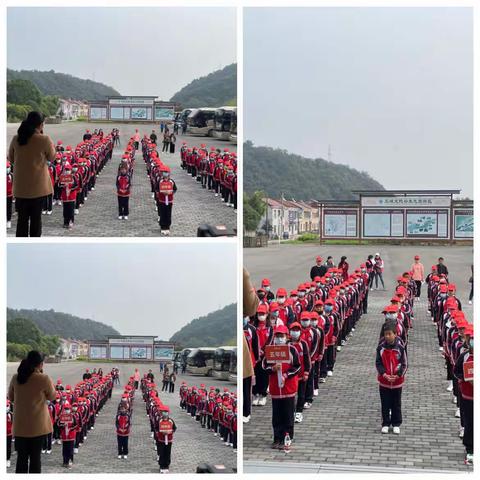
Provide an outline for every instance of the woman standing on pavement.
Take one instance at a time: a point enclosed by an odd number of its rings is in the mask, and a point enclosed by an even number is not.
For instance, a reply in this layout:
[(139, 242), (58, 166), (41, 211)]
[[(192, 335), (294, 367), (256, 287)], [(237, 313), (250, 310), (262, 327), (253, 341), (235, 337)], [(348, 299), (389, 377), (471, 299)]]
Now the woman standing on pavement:
[[(377, 291), (378, 287), (378, 279), (380, 279), (382, 286), (383, 290), (385, 290), (384, 279), (383, 281), (384, 261), (380, 258), (380, 253), (376, 253), (373, 262), (374, 268), (375, 288)], [(372, 283), (372, 288), (373, 286), (373, 281)]]
[(16, 208), (18, 215), (16, 237), (40, 237), (42, 232), (42, 210), (45, 197), (53, 193), (53, 188), (48, 167), (49, 162), (53, 163), (55, 156), (55, 147), (49, 136), (43, 134), (44, 122), (44, 114), (32, 110), (21, 124), (9, 147), (8, 160), (12, 164), (13, 176), (13, 195), (16, 199)]
[(170, 135), (168, 131), (165, 131), (163, 138), (163, 145), (162, 152), (167, 152), (167, 154), (169, 149)]
[(175, 147), (176, 137), (174, 133), (171, 133), (169, 139), (170, 150), (170, 154), (174, 154), (175, 152)]
[(8, 391), (8, 398), (14, 404), (13, 419), (13, 435), (15, 439), (15, 446), (17, 453), (16, 473), (41, 473), (41, 452), (45, 436), (53, 431), (51, 420), (47, 405), (47, 400), (53, 401), (57, 395), (51, 378), (43, 373), (43, 356), (37, 351), (30, 351), (25, 359), (21, 361), (16, 374), (12, 377)]
[(421, 294), (421, 286), (424, 280), (424, 267), (422, 263), (420, 263), (420, 259), (419, 255), (415, 255), (414, 262), (411, 267), (411, 270), (413, 273), (412, 277), (416, 285), (416, 289), (415, 298), (420, 298)]

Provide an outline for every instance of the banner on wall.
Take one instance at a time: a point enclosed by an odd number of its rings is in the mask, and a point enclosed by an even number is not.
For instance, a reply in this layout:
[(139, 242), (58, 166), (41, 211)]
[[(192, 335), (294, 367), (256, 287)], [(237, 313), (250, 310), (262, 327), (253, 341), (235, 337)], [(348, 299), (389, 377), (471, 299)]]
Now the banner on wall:
[(131, 358), (134, 359), (146, 359), (147, 357), (147, 348), (145, 347), (131, 347)]
[(437, 213), (407, 213), (407, 235), (416, 235), (437, 236)]
[(389, 237), (391, 234), (390, 230), (391, 214), (389, 213), (364, 213), (364, 223), (363, 227), (364, 237)]
[(456, 211), (454, 217), (454, 238), (473, 238), (474, 228), (474, 220), (473, 211)]
[(89, 350), (89, 354), (90, 358), (99, 359), (106, 359), (107, 357), (107, 350), (106, 346), (90, 346)]
[(168, 108), (156, 107), (155, 110), (155, 120), (162, 120), (169, 121), (174, 120), (174, 109), (172, 108)]
[(155, 360), (173, 360), (174, 352), (174, 347), (172, 346), (155, 346), (154, 349), (154, 356)]
[(340, 211), (326, 211), (324, 214), (324, 237), (357, 237), (357, 211)]
[(96, 120), (102, 120), (107, 119), (107, 108), (105, 107), (90, 107), (90, 118)]

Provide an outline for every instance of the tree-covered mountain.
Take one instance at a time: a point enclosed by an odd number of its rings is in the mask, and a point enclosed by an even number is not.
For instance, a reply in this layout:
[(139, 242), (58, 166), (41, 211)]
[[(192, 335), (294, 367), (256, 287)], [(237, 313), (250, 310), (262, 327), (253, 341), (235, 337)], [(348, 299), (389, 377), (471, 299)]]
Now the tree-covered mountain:
[(345, 200), (356, 199), (351, 190), (384, 190), (383, 186), (375, 180), (366, 172), (361, 172), (345, 165), (337, 164), (320, 158), (311, 159), (290, 153), (284, 150), (261, 146), (254, 146), (252, 142), (248, 141), (244, 143), (244, 190), (250, 194), (256, 191), (263, 191), (268, 196), (274, 198), (280, 198), (282, 194), (288, 199), (308, 201), (312, 199), (325, 200)]
[(60, 73), (54, 71), (22, 70), (19, 71), (7, 69), (7, 81), (19, 79), (28, 80), (35, 84), (43, 95), (53, 95), (62, 98), (69, 98), (77, 100), (100, 100), (105, 99), (109, 96), (120, 95), (114, 88), (101, 83), (86, 79), (82, 79), (68, 74)]
[(175, 342), (179, 348), (196, 347), (214, 347), (228, 345), (236, 345), (236, 328), (237, 304), (230, 304), (219, 310), (212, 312), (205, 316), (194, 319), (189, 323), (183, 327), (170, 338), (170, 341)]
[(78, 340), (98, 340), (106, 338), (109, 335), (117, 335), (120, 333), (111, 326), (93, 320), (77, 317), (66, 313), (58, 312), (53, 310), (19, 309), (13, 309), (7, 308), (7, 322), (19, 318), (27, 319), (33, 322), (43, 334), (50, 335), (55, 335), (62, 338), (70, 338)]
[(171, 98), (170, 101), (179, 103), (183, 108), (194, 107), (206, 107), (235, 106), (237, 98), (237, 64), (231, 64), (206, 76), (195, 79), (190, 83), (184, 87)]

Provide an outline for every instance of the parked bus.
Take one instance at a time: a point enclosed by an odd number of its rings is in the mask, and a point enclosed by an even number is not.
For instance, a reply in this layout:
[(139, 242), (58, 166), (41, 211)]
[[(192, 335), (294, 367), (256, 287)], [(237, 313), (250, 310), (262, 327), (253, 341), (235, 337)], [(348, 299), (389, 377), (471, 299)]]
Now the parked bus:
[(215, 128), (214, 124), (215, 114), (216, 108), (198, 108), (191, 111), (187, 118), (187, 133), (194, 135), (212, 136)]
[(213, 372), (214, 366), (214, 362), (215, 348), (194, 348), (188, 355), (186, 360), (187, 368), (187, 372), (194, 375), (198, 375), (211, 376)]
[(216, 349), (214, 357), (214, 365), (213, 376), (225, 380), (229, 380), (231, 360), (233, 353), (236, 348), (228, 346), (224, 346)]
[(231, 136), (231, 132), (233, 116), (235, 115), (235, 124), (236, 122), (236, 107), (231, 107), (225, 106), (219, 108), (215, 110), (215, 129), (212, 135), (216, 138), (224, 140), (230, 140)]
[(176, 113), (175, 115), (175, 119), (174, 123), (178, 125), (179, 131), (182, 131), (183, 125), (187, 123), (187, 118), (188, 116), (192, 111), (191, 107), (186, 109), (184, 109), (181, 111)]
[(230, 135), (230, 140), (232, 143), (237, 144), (237, 112), (236, 107), (234, 111), (232, 114), (231, 124)]
[(230, 381), (236, 384), (237, 382), (237, 348), (235, 347), (232, 353), (230, 362), (229, 377), (229, 381)]
[(179, 370), (181, 370), (183, 365), (185, 364), (186, 366), (186, 361), (187, 357), (192, 350), (191, 348), (186, 348), (182, 350), (174, 353), (174, 363)]

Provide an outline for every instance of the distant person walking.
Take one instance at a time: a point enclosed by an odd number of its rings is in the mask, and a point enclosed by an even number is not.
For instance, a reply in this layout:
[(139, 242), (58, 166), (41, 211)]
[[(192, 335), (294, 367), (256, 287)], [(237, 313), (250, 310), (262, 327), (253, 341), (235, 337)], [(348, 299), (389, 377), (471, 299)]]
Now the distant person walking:
[(164, 370), (162, 382), (162, 391), (168, 392), (169, 388), (169, 386), (170, 376), (167, 368), (164, 369)]
[(172, 372), (169, 377), (169, 393), (174, 393), (175, 382), (176, 380), (176, 376), (174, 372)]
[(152, 129), (151, 135), (150, 133), (150, 138), (151, 142), (152, 142), (156, 144), (157, 142), (157, 136), (154, 129), (153, 131)]
[(134, 383), (135, 389), (138, 389), (140, 380), (140, 373), (138, 369), (139, 368), (135, 368), (134, 377)]
[(55, 147), (49, 136), (43, 134), (44, 124), (44, 115), (33, 110), (21, 124), (9, 147), (8, 158), (13, 170), (13, 195), (16, 199), (16, 208), (18, 215), (16, 237), (40, 237), (42, 232), (42, 210), (45, 197), (53, 193), (53, 188), (48, 167), (49, 162), (53, 163), (55, 156)]
[(378, 287), (378, 279), (380, 279), (382, 286), (383, 290), (385, 290), (384, 279), (383, 281), (384, 262), (381, 257), (380, 253), (376, 253), (374, 258), (373, 260), (374, 268), (375, 288), (377, 291)]
[(160, 124), (160, 133), (163, 133), (164, 129), (164, 124), (162, 121)]
[(342, 276), (344, 281), (346, 281), (348, 279), (349, 273), (348, 275), (349, 265), (347, 261), (346, 262), (347, 258), (346, 256), (342, 256), (337, 268), (342, 270)]
[(139, 149), (140, 135), (138, 129), (135, 129), (134, 140), (135, 150), (137, 150)]
[(163, 137), (163, 145), (162, 152), (168, 152), (169, 148), (170, 136), (167, 130), (166, 130)]
[(437, 270), (437, 275), (442, 275), (442, 274), (448, 277), (448, 269), (444, 263), (444, 259), (443, 257), (439, 257), (438, 259)]
[(174, 133), (172, 133), (169, 138), (170, 154), (174, 154), (175, 152), (175, 147), (176, 137)]
[(373, 281), (375, 276), (374, 267), (373, 255), (368, 255), (367, 259), (365, 263), (367, 272), (369, 277), (368, 286), (369, 290), (373, 289)]
[(416, 286), (415, 298), (420, 298), (421, 294), (421, 286), (423, 282), (425, 277), (424, 272), (424, 267), (422, 263), (420, 263), (420, 257), (417, 255), (414, 256), (414, 262), (411, 267), (411, 270), (413, 273), (412, 277), (415, 282)]
[(316, 277), (323, 277), (327, 271), (327, 267), (323, 264), (323, 260), (321, 256), (317, 256), (316, 259), (316, 264), (311, 268), (310, 275), (311, 280), (314, 281), (315, 276)]
[(21, 361), (16, 374), (12, 377), (8, 391), (8, 398), (14, 404), (13, 419), (13, 435), (15, 439), (15, 446), (17, 453), (16, 473), (41, 473), (41, 452), (45, 436), (53, 432), (53, 428), (46, 400), (53, 401), (57, 395), (51, 378), (43, 373), (43, 356), (37, 351), (30, 351), (25, 359)]

